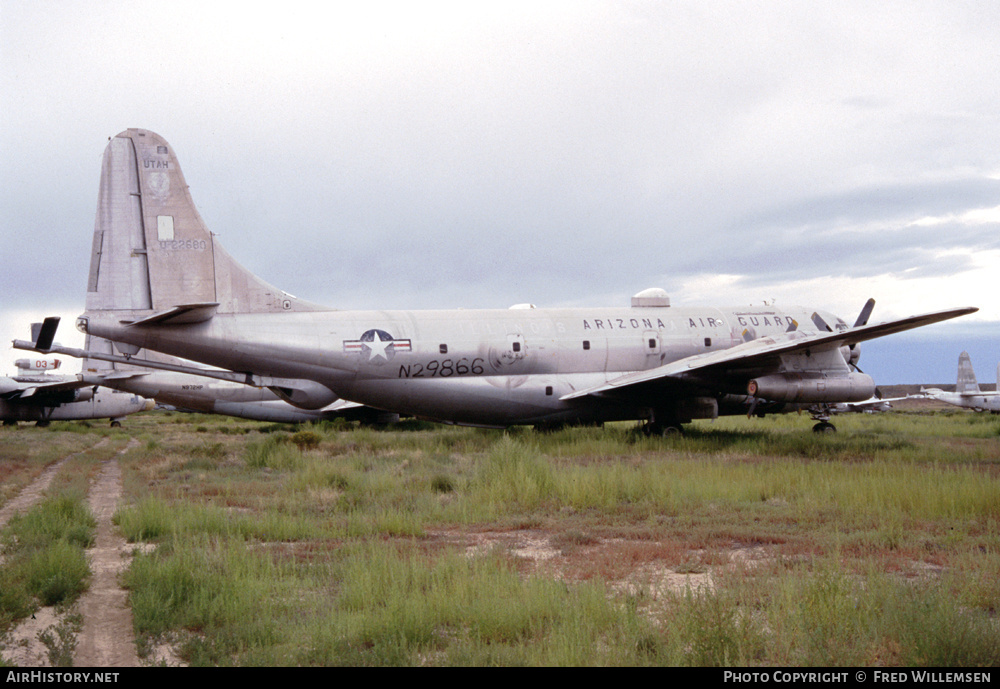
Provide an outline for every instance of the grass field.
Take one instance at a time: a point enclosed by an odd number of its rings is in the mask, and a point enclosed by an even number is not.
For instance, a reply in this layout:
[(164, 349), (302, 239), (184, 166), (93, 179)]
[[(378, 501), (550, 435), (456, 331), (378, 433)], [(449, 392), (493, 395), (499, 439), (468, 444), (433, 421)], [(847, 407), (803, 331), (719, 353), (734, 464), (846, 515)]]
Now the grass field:
[[(124, 576), (141, 654), (168, 645), (183, 663), (217, 665), (783, 665), (996, 666), (1000, 657), (1000, 418), (981, 414), (936, 411), (838, 417), (839, 434), (814, 435), (807, 417), (738, 418), (692, 424), (684, 437), (649, 439), (627, 424), (539, 433), (527, 428), (501, 432), (404, 422), (385, 431), (338, 424), (276, 426), (222, 417), (157, 413), (130, 417), (122, 430), (78, 423), (0, 430), (0, 474), (5, 502), (53, 461), (82, 450), (50, 491), (47, 513), (67, 514), (65, 533), (45, 526), (59, 558), (77, 562), (69, 547), (86, 540), (87, 517), (78, 513), (81, 480), (101, 456), (112, 456), (133, 436), (140, 446), (121, 455), (126, 501), (114, 520), (130, 542), (144, 545)], [(2, 532), (5, 555), (0, 580), (20, 596), (0, 595), (0, 624), (10, 626), (42, 602), (23, 563), (28, 517), (13, 519)], [(62, 584), (69, 604), (78, 585)]]

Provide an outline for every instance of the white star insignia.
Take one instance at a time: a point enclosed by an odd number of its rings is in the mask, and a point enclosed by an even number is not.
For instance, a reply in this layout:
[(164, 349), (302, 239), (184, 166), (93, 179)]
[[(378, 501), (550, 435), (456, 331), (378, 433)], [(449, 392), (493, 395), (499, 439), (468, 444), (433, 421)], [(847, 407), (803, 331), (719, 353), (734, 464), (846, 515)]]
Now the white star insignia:
[(379, 357), (385, 360), (389, 360), (385, 350), (392, 345), (392, 340), (382, 340), (379, 333), (375, 331), (373, 341), (363, 343), (369, 348), (369, 362)]

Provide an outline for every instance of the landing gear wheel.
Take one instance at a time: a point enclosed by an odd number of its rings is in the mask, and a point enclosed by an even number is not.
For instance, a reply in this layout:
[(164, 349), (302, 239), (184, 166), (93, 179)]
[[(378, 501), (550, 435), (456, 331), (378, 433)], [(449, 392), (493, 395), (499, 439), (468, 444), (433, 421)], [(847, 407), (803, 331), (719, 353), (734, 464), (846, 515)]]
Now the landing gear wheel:
[(110, 423), (110, 427), (115, 428), (121, 427), (121, 423), (118, 421), (113, 421)]
[(683, 427), (678, 423), (665, 423), (649, 422), (644, 425), (642, 429), (645, 435), (649, 436), (668, 437), (678, 437), (683, 435)]
[(833, 424), (825, 421), (823, 421), (816, 424), (813, 428), (813, 432), (818, 433), (835, 433), (837, 429)]

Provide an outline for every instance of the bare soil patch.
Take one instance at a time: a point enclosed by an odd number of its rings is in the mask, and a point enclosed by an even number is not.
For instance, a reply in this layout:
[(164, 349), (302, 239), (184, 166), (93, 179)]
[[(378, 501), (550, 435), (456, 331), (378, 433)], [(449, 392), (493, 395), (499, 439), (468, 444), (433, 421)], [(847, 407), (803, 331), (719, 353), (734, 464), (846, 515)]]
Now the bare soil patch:
[(453, 530), (428, 532), (430, 537), (465, 549), (466, 554), (472, 558), (498, 549), (522, 563), (525, 574), (544, 575), (567, 581), (579, 581), (599, 578), (610, 583), (612, 588), (620, 592), (651, 595), (654, 599), (687, 592), (711, 592), (716, 586), (715, 579), (721, 571), (741, 567), (754, 567), (777, 556), (764, 547), (747, 548), (738, 546), (711, 552), (687, 549), (677, 543), (642, 539), (602, 538), (572, 532), (566, 533), (540, 529), (473, 532)]

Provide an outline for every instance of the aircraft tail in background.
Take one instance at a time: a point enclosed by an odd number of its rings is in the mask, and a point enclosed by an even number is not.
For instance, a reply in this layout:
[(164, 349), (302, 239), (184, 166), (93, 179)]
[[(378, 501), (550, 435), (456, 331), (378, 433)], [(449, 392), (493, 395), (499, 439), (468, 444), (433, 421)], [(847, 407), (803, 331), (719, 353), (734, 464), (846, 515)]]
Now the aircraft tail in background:
[(980, 389), (976, 379), (970, 356), (967, 352), (963, 351), (959, 356), (956, 388), (956, 392), (960, 394), (980, 394)]

